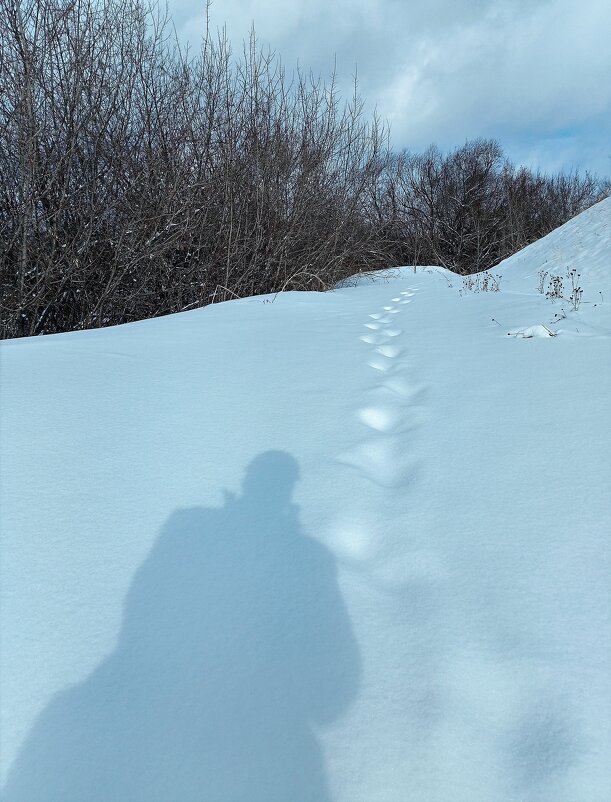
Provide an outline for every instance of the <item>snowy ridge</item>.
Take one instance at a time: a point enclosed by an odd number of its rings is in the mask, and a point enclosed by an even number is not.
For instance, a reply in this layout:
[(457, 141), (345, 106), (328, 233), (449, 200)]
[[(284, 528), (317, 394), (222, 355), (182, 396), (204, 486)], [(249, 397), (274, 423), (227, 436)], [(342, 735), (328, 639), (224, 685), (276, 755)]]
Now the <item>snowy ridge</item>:
[(611, 262), (611, 240), (609, 233), (611, 222), (611, 197), (601, 201), (541, 239), (500, 263), (494, 270), (500, 271), (505, 277), (509, 279), (509, 271), (515, 277), (537, 281), (539, 270), (544, 269), (555, 274), (578, 264), (584, 283), (591, 292), (598, 288), (604, 292), (611, 288), (611, 272), (608, 267)]
[[(479, 291), (441, 268), (403, 268), (323, 294), (293, 293), (234, 301), (182, 314), (103, 330), (0, 343), (0, 533), (0, 733), (0, 798), (4, 802), (247, 802), (509, 802), (606, 802), (611, 796), (611, 627), (611, 546), (611, 434), (609, 427), (611, 332), (611, 203), (608, 199), (490, 271), (501, 278), (499, 292)], [(584, 296), (578, 308), (538, 290), (539, 271), (561, 276), (576, 267)]]

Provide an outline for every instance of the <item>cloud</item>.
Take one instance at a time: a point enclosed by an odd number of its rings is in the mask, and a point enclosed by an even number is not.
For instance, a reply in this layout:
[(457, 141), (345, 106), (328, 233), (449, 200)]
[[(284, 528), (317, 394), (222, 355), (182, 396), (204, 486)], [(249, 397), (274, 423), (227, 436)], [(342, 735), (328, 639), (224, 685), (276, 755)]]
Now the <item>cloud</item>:
[[(582, 167), (605, 166), (609, 153), (596, 153), (596, 131), (600, 132), (599, 150), (605, 151), (611, 124), (611, 50), (606, 43), (611, 26), (611, 4), (606, 0), (588, 0), (580, 4), (567, 0), (412, 0), (215, 0), (210, 14), (213, 27), (226, 25), (228, 36), (238, 50), (254, 22), (261, 45), (270, 45), (289, 67), (297, 62), (305, 69), (328, 78), (336, 62), (340, 86), (348, 94), (354, 74), (357, 70), (361, 94), (391, 122), (394, 146), (421, 148), (434, 141), (447, 148), (475, 136), (492, 136), (504, 142), (540, 143), (537, 159), (539, 165), (558, 160), (554, 148), (569, 135), (578, 141), (581, 129), (587, 129), (589, 147), (582, 153)], [(170, 9), (182, 34), (196, 41), (203, 30), (202, 4), (186, 0), (170, 0)], [(521, 153), (534, 152), (533, 147), (523, 147)], [(572, 147), (573, 158), (580, 148)]]

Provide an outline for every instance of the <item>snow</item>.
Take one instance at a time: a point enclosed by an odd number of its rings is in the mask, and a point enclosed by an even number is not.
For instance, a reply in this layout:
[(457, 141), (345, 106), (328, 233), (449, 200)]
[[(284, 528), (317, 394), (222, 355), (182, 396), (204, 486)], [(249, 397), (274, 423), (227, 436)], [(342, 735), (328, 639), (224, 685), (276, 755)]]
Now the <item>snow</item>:
[[(0, 785), (2, 802), (236, 802), (509, 802), (604, 802), (611, 798), (611, 545), (611, 434), (609, 424), (611, 333), (611, 200), (605, 200), (492, 270), (501, 292), (476, 292), (443, 268), (403, 268), (356, 279), (327, 294), (291, 293), (239, 300), (159, 319), (109, 329), (2, 342), (1, 346)], [(546, 298), (539, 271), (563, 277), (565, 298)], [(569, 299), (569, 270), (577, 270), (583, 295), (576, 311)]]
[(546, 325), (536, 325), (534, 326), (530, 326), (524, 329), (519, 330), (515, 332), (509, 332), (509, 335), (524, 338), (545, 337), (557, 336), (557, 332), (552, 332)]

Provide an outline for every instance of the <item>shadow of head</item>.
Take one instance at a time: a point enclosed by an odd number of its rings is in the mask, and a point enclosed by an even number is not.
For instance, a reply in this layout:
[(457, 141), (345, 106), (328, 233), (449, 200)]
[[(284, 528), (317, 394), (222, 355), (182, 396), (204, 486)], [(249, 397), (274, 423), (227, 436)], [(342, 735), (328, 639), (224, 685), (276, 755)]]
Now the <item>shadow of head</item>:
[(286, 452), (270, 450), (255, 457), (247, 467), (242, 487), (243, 498), (255, 500), (262, 505), (266, 503), (282, 505), (284, 503), (290, 502), (294, 486), (299, 478), (299, 469), (296, 460)]

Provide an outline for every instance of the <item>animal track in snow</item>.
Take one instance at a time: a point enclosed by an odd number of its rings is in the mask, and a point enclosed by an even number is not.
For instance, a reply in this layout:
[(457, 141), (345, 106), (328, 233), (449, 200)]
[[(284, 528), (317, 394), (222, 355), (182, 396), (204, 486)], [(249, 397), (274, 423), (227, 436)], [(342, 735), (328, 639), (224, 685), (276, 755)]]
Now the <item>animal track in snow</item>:
[(385, 390), (386, 397), (378, 399), (372, 398), (372, 402), (357, 411), (357, 417), (362, 424), (375, 431), (385, 434), (393, 433), (399, 431), (403, 432), (417, 428), (423, 421), (422, 408), (407, 406), (404, 399), (397, 395), (393, 395), (390, 391)]
[(412, 388), (408, 381), (405, 377), (398, 375), (389, 377), (380, 387), (385, 390), (394, 394), (404, 399), (408, 399), (412, 393)]
[[(387, 341), (387, 340), (399, 335), (403, 332), (398, 329), (383, 329), (382, 326), (377, 327), (366, 334), (360, 336), (359, 339), (362, 341), (370, 344), (377, 345)], [(369, 328), (369, 324), (365, 324), (365, 327)]]
[(372, 481), (384, 487), (396, 487), (406, 483), (413, 474), (415, 467), (414, 463), (405, 455), (402, 443), (397, 438), (387, 435), (380, 435), (359, 445), (339, 456), (339, 461), (356, 469)]
[(375, 430), (382, 432), (389, 432), (397, 428), (401, 422), (402, 418), (402, 411), (399, 407), (381, 406), (371, 406), (360, 409), (357, 414), (362, 423)]
[(397, 346), (391, 345), (382, 345), (378, 347), (377, 346), (376, 351), (386, 357), (393, 359), (400, 355), (404, 351)]
[(379, 345), (387, 341), (387, 337), (384, 335), (384, 331), (379, 333), (375, 333), (364, 335), (362, 335), (359, 339), (363, 342), (374, 345)]
[(408, 401), (413, 405), (419, 403), (425, 397), (428, 387), (424, 384), (411, 384), (404, 375), (399, 375), (388, 377), (380, 387), (382, 389), (392, 393)]
[(386, 372), (390, 370), (393, 366), (393, 360), (380, 354), (381, 355), (375, 355), (370, 358), (367, 364), (371, 367), (377, 370), (382, 372)]
[(351, 466), (359, 471), (371, 481), (384, 487), (394, 487), (402, 484), (413, 475), (414, 465), (406, 453), (406, 439), (396, 435), (421, 425), (423, 409), (417, 402), (425, 387), (412, 384), (405, 372), (405, 361), (400, 359), (404, 351), (398, 340), (389, 342), (403, 334), (403, 329), (388, 325), (397, 320), (394, 316), (404, 311), (403, 306), (411, 302), (408, 298), (415, 294), (411, 289), (402, 292), (379, 312), (369, 314), (370, 321), (362, 325), (369, 331), (358, 338), (372, 348), (366, 364), (378, 372), (379, 378), (375, 385), (366, 392), (362, 406), (354, 411), (357, 420), (370, 431), (370, 435), (362, 442), (338, 457), (338, 461)]

